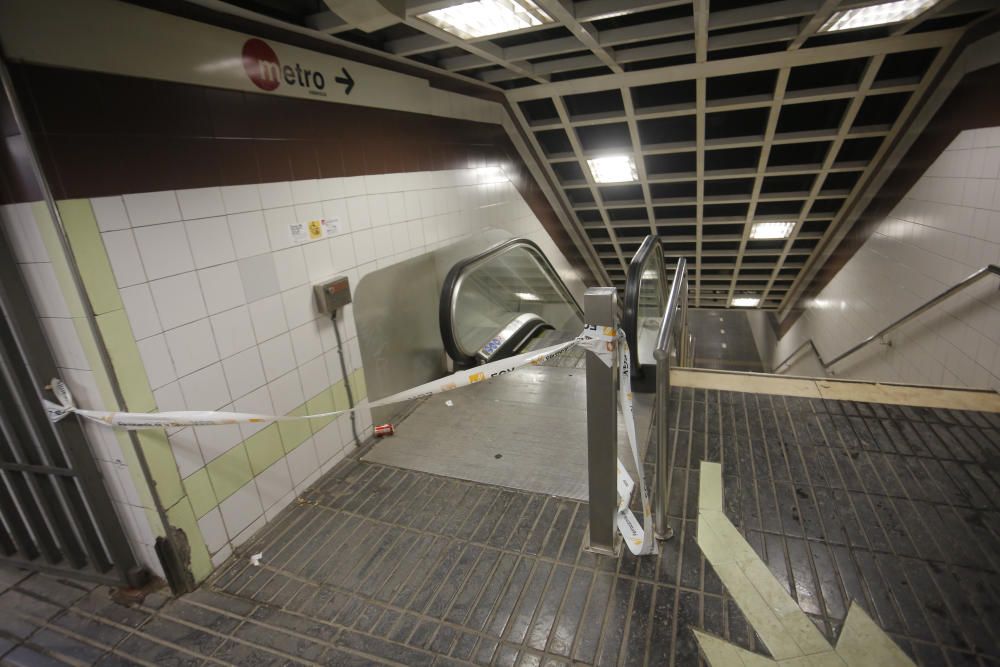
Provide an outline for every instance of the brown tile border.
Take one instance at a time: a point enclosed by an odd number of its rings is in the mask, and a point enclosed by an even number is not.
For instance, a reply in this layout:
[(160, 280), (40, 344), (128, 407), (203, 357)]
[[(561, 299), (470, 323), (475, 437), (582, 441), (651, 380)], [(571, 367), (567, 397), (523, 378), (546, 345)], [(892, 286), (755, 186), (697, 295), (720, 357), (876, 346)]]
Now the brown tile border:
[[(502, 165), (538, 219), (587, 284), (595, 284), (594, 276), (501, 125), (405, 112), (218, 89), (185, 84), (20, 63), (9, 67), (55, 197), (60, 199), (250, 183)], [(38, 199), (17, 175), (22, 161), (9, 150), (0, 157), (11, 164), (4, 169), (3, 203)], [(7, 146), (17, 148), (17, 138)]]

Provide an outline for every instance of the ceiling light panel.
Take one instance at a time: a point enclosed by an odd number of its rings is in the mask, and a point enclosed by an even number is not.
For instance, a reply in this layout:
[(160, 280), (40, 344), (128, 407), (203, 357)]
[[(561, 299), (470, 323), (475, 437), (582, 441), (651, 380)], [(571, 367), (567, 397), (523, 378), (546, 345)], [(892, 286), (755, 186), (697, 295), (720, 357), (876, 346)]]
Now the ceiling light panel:
[(789, 238), (795, 223), (793, 222), (758, 222), (752, 224), (750, 235), (751, 240), (768, 240), (785, 239)]
[(939, 0), (897, 0), (892, 2), (888, 2), (857, 8), (839, 11), (833, 14), (827, 22), (820, 28), (820, 32), (832, 32), (884, 25), (908, 20), (922, 13), (939, 2)]
[(418, 15), (419, 19), (436, 26), (463, 39), (470, 39), (503, 34), (553, 22), (552, 18), (538, 7), (530, 0), (479, 0), (472, 2), (468, 2)]
[(607, 156), (587, 160), (588, 166), (595, 181), (600, 184), (611, 183), (621, 183), (634, 182), (638, 180), (638, 176), (634, 159), (630, 156)]
[(758, 297), (734, 297), (731, 302), (731, 305), (735, 307), (758, 307), (760, 300)]

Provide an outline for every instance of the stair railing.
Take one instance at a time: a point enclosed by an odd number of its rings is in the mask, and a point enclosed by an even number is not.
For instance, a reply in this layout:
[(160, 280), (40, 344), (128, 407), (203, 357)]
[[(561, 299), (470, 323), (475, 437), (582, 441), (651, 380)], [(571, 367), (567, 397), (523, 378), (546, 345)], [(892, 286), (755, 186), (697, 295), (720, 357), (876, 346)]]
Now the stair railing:
[(679, 258), (674, 274), (664, 314), (660, 326), (653, 354), (656, 361), (656, 397), (657, 449), (653, 501), (656, 539), (669, 539), (673, 534), (667, 520), (670, 477), (670, 425), (672, 421), (670, 401), (670, 367), (672, 347), (676, 346), (678, 363), (683, 364), (692, 346), (687, 327), (687, 307), (688, 283), (685, 258)]
[(807, 347), (811, 347), (823, 369), (827, 370), (845, 358), (857, 352), (876, 340), (883, 340), (885, 336), (928, 310), (934, 306), (989, 275), (1000, 276), (1000, 266), (990, 264), (978, 270), (957, 283), (877, 332), (869, 336), (854, 346), (838, 355), (829, 361), (825, 361), (811, 338), (806, 340), (780, 363), (773, 367), (772, 372), (777, 374), (781, 368), (796, 358), (799, 353)]

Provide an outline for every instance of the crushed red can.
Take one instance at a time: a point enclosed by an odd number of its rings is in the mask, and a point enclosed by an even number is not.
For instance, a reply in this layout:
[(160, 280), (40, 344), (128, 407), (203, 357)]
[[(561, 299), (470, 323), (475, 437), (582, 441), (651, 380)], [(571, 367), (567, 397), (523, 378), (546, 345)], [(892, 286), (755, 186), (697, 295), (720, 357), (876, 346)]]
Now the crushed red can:
[(374, 426), (374, 436), (379, 437), (390, 436), (394, 434), (394, 427), (390, 422), (385, 424)]

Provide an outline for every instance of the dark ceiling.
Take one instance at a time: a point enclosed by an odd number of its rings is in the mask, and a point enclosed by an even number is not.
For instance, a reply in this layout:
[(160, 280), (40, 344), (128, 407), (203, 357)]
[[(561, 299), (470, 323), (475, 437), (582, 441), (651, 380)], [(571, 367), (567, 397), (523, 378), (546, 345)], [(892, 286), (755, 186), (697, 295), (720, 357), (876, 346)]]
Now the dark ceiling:
[[(944, 0), (911, 21), (881, 27), (821, 34), (819, 28), (835, 11), (873, 3), (830, 0), (620, 0), (534, 0), (555, 22), (491, 38), (463, 40), (418, 19), (417, 14), (459, 1), (410, 0), (403, 20), (375, 32), (358, 31), (318, 0), (229, 0), (229, 4), (317, 30), (338, 39), (504, 90), (524, 132), (537, 151), (577, 235), (613, 285), (623, 286), (627, 263), (647, 233), (662, 236), (667, 258), (688, 257), (690, 269), (690, 302), (696, 306), (726, 307), (736, 296), (758, 296), (762, 308), (788, 307), (811, 260), (839, 225), (892, 142), (911, 117), (965, 30), (998, 7), (995, 0)], [(611, 154), (632, 156), (640, 178), (634, 183), (607, 186), (593, 181), (586, 159)], [(793, 222), (789, 239), (751, 240), (751, 224), (763, 221)]]

